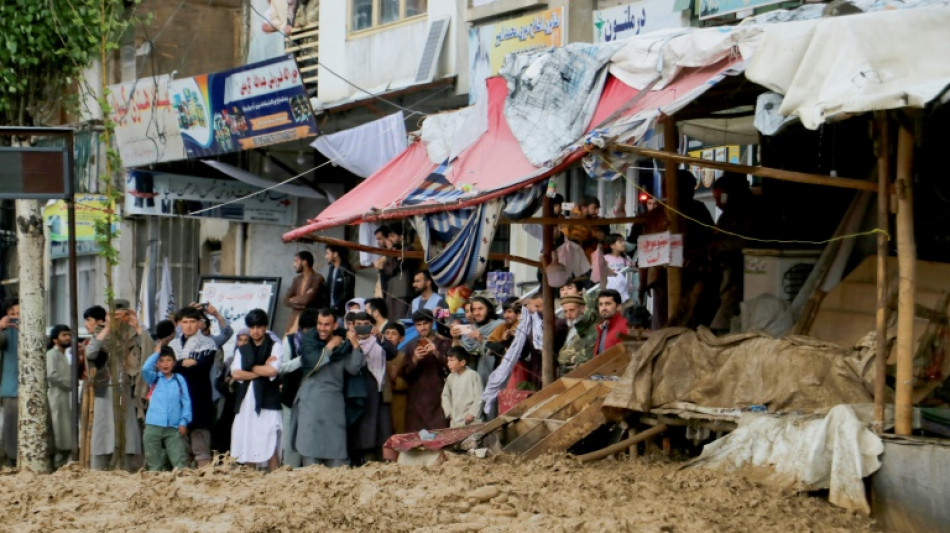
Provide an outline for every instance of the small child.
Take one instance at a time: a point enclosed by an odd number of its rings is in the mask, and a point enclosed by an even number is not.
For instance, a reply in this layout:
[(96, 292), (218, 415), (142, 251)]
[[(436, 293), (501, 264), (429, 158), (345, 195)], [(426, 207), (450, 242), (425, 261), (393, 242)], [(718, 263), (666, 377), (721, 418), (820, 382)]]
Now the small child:
[(173, 372), (176, 362), (176, 355), (172, 348), (161, 342), (156, 346), (155, 352), (145, 362), (142, 369), (142, 378), (150, 385), (147, 397), (149, 401), (145, 419), (145, 427), (143, 437), (143, 445), (148, 471), (164, 470), (166, 456), (173, 468), (183, 469), (186, 465), (186, 457), (184, 445), (181, 437), (186, 433), (188, 424), (192, 421), (192, 407), (187, 385), (182, 376)]
[(482, 421), (481, 412), (481, 400), (483, 389), (481, 378), (477, 372), (467, 369), (470, 355), (465, 349), (455, 346), (448, 350), (446, 361), (450, 374), (446, 380), (442, 395), (442, 405), (445, 416), (449, 419), (451, 428), (460, 427)]
[(620, 272), (628, 266), (633, 266), (633, 261), (626, 256), (626, 242), (621, 234), (611, 234), (606, 238), (605, 243), (610, 252), (604, 258), (607, 265), (610, 271), (607, 272), (608, 276), (607, 288), (616, 290), (621, 294), (622, 302), (626, 302), (630, 297), (631, 290), (626, 274)]

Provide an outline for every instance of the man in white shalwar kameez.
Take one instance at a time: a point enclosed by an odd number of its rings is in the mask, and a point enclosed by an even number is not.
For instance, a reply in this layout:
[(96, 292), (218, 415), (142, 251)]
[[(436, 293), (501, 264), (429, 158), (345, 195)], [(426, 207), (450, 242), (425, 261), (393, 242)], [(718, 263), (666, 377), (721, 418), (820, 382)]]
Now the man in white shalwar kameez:
[(282, 353), (282, 343), (274, 341), (267, 331), (268, 318), (264, 310), (256, 309), (246, 314), (245, 321), (249, 331), (250, 342), (240, 347), (230, 366), (232, 378), (238, 384), (235, 397), (236, 411), (231, 440), (231, 455), (240, 463), (266, 463), (271, 472), (279, 466), (279, 454), (282, 423), (278, 376)]

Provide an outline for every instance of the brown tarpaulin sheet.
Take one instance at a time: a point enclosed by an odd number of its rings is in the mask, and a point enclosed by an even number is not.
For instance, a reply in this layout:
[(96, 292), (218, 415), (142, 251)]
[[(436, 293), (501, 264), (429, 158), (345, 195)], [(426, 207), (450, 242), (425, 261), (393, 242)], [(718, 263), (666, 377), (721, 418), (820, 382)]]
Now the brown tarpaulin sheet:
[(851, 351), (807, 337), (798, 336), (777, 339), (762, 333), (743, 333), (717, 337), (705, 327), (696, 331), (680, 328), (671, 328), (655, 332), (639, 350), (631, 354), (631, 361), (625, 373), (606, 398), (605, 406), (645, 412), (677, 402), (686, 402), (705, 407), (730, 408), (763, 405), (771, 412), (811, 412), (827, 409), (838, 404), (866, 403), (873, 400), (871, 392), (855, 369), (857, 362)]

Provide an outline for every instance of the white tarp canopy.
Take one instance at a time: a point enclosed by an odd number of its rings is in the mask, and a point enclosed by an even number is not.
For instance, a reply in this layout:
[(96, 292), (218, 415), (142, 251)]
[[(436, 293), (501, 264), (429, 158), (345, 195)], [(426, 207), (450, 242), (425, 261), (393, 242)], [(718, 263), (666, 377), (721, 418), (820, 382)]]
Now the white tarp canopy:
[(785, 96), (779, 113), (798, 116), (807, 128), (815, 129), (825, 121), (836, 116), (907, 107), (922, 107), (936, 98), (950, 85), (950, 59), (944, 52), (950, 48), (950, 10), (946, 5), (910, 9), (892, 10), (759, 26), (763, 31), (754, 54), (747, 58), (746, 78)]

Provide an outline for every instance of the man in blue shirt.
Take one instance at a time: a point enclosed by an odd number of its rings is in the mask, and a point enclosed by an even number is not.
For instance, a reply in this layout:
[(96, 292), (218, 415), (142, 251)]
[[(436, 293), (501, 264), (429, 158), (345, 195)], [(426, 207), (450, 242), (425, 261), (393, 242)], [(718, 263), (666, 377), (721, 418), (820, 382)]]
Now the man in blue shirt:
[(174, 468), (183, 469), (186, 465), (185, 447), (182, 438), (187, 432), (187, 427), (192, 419), (191, 403), (187, 384), (181, 375), (174, 373), (176, 358), (174, 350), (164, 344), (163, 339), (144, 364), (142, 370), (143, 379), (149, 386), (149, 405), (146, 413), (143, 443), (148, 471), (164, 470), (166, 457)]

